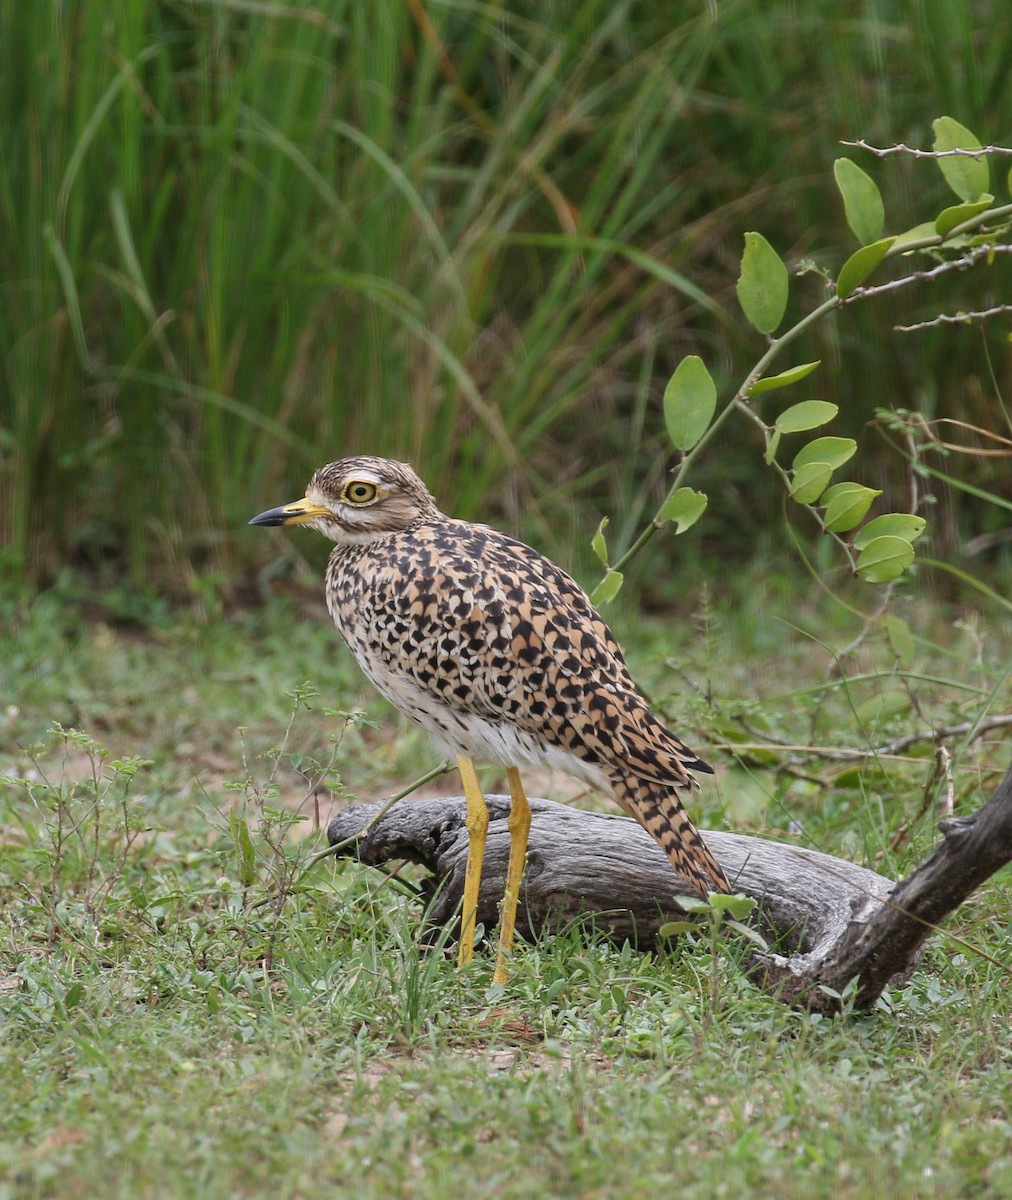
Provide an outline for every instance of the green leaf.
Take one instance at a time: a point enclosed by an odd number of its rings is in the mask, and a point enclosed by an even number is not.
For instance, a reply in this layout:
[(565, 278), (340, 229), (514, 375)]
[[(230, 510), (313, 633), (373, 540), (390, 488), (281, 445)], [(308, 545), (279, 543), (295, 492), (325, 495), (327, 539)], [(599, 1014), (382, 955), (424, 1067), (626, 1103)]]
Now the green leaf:
[(716, 387), (700, 356), (690, 355), (681, 361), (667, 385), (664, 395), (664, 417), (669, 436), (677, 449), (687, 451), (696, 444), (708, 428), (716, 406)]
[(676, 522), (676, 535), (684, 532), (697, 522), (708, 505), (708, 495), (688, 487), (681, 487), (668, 497), (657, 516), (658, 524), (664, 524), (672, 521)]
[(794, 459), (793, 464), (795, 471), (811, 462), (821, 462), (830, 464), (834, 469), (846, 463), (856, 452), (857, 444), (853, 439), (837, 437), (820, 437), (800, 448)]
[(848, 158), (839, 158), (834, 164), (834, 173), (837, 185), (842, 196), (848, 225), (862, 244), (873, 243), (881, 237), (884, 226), (884, 207), (880, 192), (873, 179), (861, 168)]
[(563, 976), (551, 982), (545, 994), (546, 1001), (550, 1004), (556, 1000), (568, 982), (567, 976)]
[(738, 300), (747, 319), (761, 333), (770, 334), (779, 326), (785, 313), (789, 291), (789, 285), (787, 269), (777, 253), (763, 236), (756, 232), (746, 232), (745, 245), (737, 288)]
[(701, 932), (703, 926), (701, 922), (681, 920), (679, 921), (672, 921), (664, 923), (657, 931), (657, 935), (662, 938), (666, 938), (681, 935), (687, 933), (696, 933)]
[(896, 537), (911, 542), (921, 535), (926, 525), (926, 520), (918, 516), (902, 513), (890, 513), (878, 517), (869, 522), (854, 538), (853, 544), (859, 551), (873, 540), (882, 536)]
[(623, 573), (613, 570), (609, 570), (594, 590), (590, 598), (594, 606), (607, 604), (616, 597), (622, 586), (624, 578)]
[(740, 921), (752, 913), (756, 909), (758, 902), (753, 898), (740, 894), (713, 893), (709, 898), (709, 905), (712, 910), (723, 913), (727, 913), (732, 917)]
[(774, 376), (758, 379), (750, 388), (747, 394), (751, 397), (757, 396), (771, 391), (786, 387), (806, 377), (816, 369), (821, 360), (816, 360), (790, 369)]
[(726, 925), (751, 941), (764, 953), (769, 953), (770, 946), (758, 931), (736, 920), (728, 919)]
[[(880, 769), (865, 764), (843, 768), (833, 778), (832, 783), (834, 787), (859, 790), (865, 795), (874, 794), (878, 789), (887, 794), (889, 787), (895, 787), (894, 777)], [(910, 753), (917, 753), (914, 749)]]
[(887, 614), (883, 621), (887, 638), (901, 669), (909, 669), (913, 664), (916, 654), (916, 644), (912, 633), (908, 625), (901, 619), (891, 614)]
[(853, 488), (860, 488), (864, 486), (857, 484), (850, 481), (843, 481), (834, 485), (826, 491), (824, 499), (827, 504), (833, 500), (836, 496), (840, 495)]
[(825, 509), (824, 519), (827, 529), (836, 533), (849, 531), (857, 526), (864, 517), (874, 499), (881, 494), (880, 490), (873, 489), (850, 481), (842, 482), (827, 489), (821, 498)]
[(854, 715), (860, 725), (865, 727), (876, 724), (907, 711), (911, 705), (910, 697), (907, 692), (895, 688), (882, 694), (871, 697), (855, 708)]
[(880, 265), (896, 239), (892, 236), (862, 247), (854, 253), (844, 264), (840, 271), (836, 285), (836, 291), (839, 298), (845, 299)]
[(955, 228), (965, 221), (988, 209), (995, 199), (993, 195), (985, 193), (977, 201), (948, 207), (940, 213), (935, 222), (935, 231), (944, 238)]
[(791, 496), (799, 503), (811, 504), (819, 499), (831, 479), (833, 468), (831, 464), (822, 462), (810, 462), (795, 470), (790, 489)]
[[(986, 158), (977, 159), (961, 155), (937, 159), (938, 165), (949, 187), (963, 202), (975, 202), (990, 188), (990, 170)], [(933, 122), (935, 137), (933, 149), (937, 151), (948, 151), (956, 149), (976, 150), (981, 148), (981, 142), (971, 131), (951, 117), (943, 116)]]
[(896, 236), (894, 240), (894, 246), (898, 249), (909, 243), (919, 242), (925, 239), (933, 239), (938, 235), (934, 222), (923, 222), (911, 228)]
[(873, 539), (864, 546), (859, 555), (856, 567), (858, 575), (866, 582), (879, 583), (888, 582), (899, 577), (914, 558), (914, 550), (908, 540), (894, 536), (881, 536)]
[(255, 849), (246, 820), (233, 813), (229, 817), (239, 859), (239, 868), (238, 873), (241, 884), (245, 887), (252, 886), (256, 880), (256, 854)]
[(838, 406), (829, 402), (814, 400), (810, 400), (791, 406), (779, 415), (774, 422), (774, 428), (783, 433), (793, 433), (817, 428), (831, 421), (839, 412)]
[(596, 556), (603, 565), (607, 566), (608, 562), (608, 554), (604, 531), (609, 523), (609, 519), (606, 515), (601, 521), (591, 543), (592, 549)]
[(989, 246), (990, 252), (986, 260), (988, 266), (993, 265), (996, 257), (995, 246), (995, 234), (993, 230), (987, 230), (972, 235), (968, 233), (960, 236), (953, 244), (973, 248), (984, 245)]

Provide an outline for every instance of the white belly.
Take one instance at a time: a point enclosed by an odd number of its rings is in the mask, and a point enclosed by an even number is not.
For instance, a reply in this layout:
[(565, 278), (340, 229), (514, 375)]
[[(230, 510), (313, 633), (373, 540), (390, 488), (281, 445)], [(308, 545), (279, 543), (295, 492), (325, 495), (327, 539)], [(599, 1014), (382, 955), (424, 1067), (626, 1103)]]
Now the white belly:
[(360, 660), (360, 664), (372, 683), (400, 712), (428, 732), (438, 751), (446, 757), (464, 756), (486, 764), (520, 768), (542, 766), (561, 771), (608, 794), (611, 790), (601, 769), (561, 748), (545, 744), (532, 734), (510, 723), (489, 721), (475, 714), (458, 712), (436, 702), (431, 695), (403, 676), (389, 671), (375, 662), (368, 666)]

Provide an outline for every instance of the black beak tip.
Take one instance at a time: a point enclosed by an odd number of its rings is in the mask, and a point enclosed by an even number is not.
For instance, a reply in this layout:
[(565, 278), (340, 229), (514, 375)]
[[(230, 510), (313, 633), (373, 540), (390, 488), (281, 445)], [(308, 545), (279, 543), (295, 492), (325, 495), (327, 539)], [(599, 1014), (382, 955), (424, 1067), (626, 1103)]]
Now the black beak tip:
[(260, 513), (247, 523), (251, 526), (277, 526), (283, 524), (285, 519), (285, 515), (280, 507)]

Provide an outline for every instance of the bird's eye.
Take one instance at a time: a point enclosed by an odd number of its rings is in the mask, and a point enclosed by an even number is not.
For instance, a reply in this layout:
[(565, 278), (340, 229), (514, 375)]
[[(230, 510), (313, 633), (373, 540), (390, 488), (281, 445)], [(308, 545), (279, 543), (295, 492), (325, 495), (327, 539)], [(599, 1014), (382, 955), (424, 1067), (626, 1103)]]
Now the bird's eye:
[(346, 486), (342, 494), (342, 498), (356, 504), (365, 504), (370, 502), (376, 497), (378, 489), (374, 483), (362, 481), (351, 481)]

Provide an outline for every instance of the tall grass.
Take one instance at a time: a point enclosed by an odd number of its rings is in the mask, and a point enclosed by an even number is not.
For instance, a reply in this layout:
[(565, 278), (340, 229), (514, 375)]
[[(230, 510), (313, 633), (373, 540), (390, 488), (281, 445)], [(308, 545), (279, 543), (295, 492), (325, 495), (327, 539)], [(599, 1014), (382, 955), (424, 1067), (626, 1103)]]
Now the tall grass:
[[(1001, 0), (966, 5), (873, 3), (684, 6), (591, 0), (396, 0), (260, 6), (226, 0), (0, 3), (5, 61), (0, 138), (0, 328), (4, 349), (0, 445), (0, 527), (11, 572), (40, 583), (72, 563), (183, 592), (230, 580), (267, 551), (244, 531), (248, 515), (289, 495), (321, 460), (362, 449), (415, 459), (452, 509), (565, 535), (582, 504), (620, 511), (617, 542), (629, 537), (663, 471), (659, 393), (675, 360), (692, 348), (729, 369), (745, 344), (732, 298), (741, 230), (764, 229), (791, 258), (841, 251), (847, 236), (827, 181), (840, 136), (928, 143), (931, 118), (946, 110), (990, 140), (1007, 139), (1009, 27)], [(837, 368), (823, 383), (850, 396), (848, 421), (861, 425), (876, 404), (947, 408), (953, 395), (972, 416), (994, 395), (978, 340), (940, 331), (898, 344), (873, 310), (815, 335)], [(730, 553), (746, 551), (755, 534), (739, 501), (763, 486), (752, 461), (729, 447), (712, 485), (728, 499), (713, 517)], [(914, 165), (879, 175), (890, 203), (920, 220), (918, 189), (942, 187)]]

